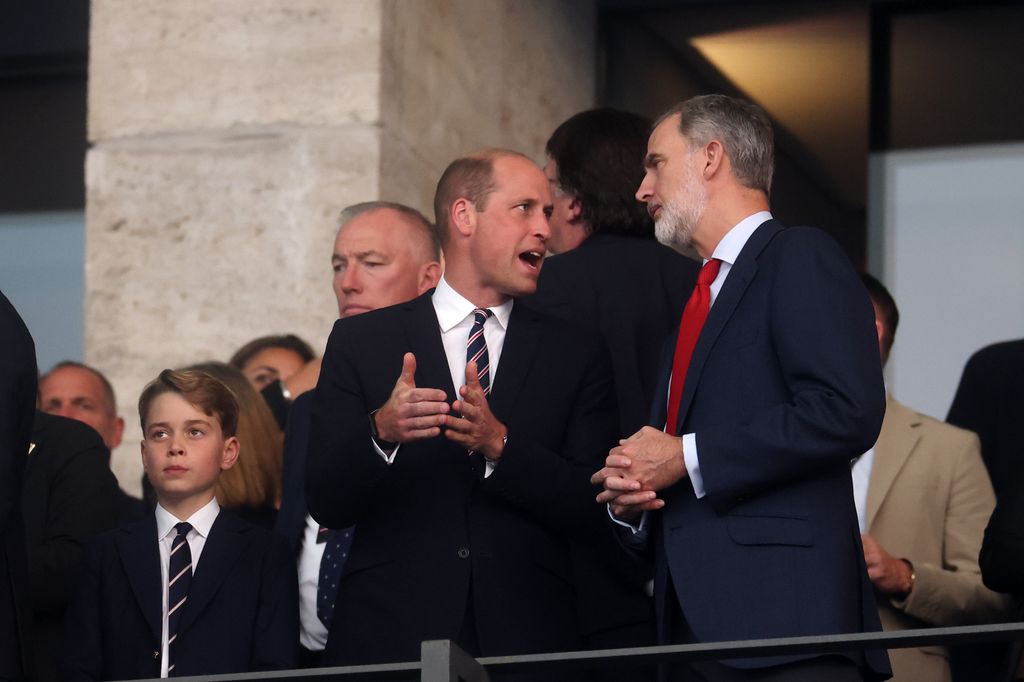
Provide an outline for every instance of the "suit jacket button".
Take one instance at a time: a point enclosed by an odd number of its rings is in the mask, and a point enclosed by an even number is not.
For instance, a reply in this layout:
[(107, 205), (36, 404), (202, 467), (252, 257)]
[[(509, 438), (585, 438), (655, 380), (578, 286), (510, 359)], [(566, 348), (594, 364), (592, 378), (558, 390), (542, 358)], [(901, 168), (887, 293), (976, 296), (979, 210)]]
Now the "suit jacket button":
[(461, 559), (467, 559), (470, 555), (470, 549), (463, 547), (458, 549), (457, 556)]

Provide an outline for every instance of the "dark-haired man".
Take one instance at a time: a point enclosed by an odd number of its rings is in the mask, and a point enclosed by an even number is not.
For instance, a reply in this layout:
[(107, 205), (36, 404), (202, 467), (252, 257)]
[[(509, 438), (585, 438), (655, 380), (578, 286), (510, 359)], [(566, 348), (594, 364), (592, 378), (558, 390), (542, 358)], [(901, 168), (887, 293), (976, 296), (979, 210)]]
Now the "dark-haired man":
[(614, 407), (609, 374), (600, 348), (564, 323), (528, 308), (518, 297), (534, 292), (549, 234), (550, 188), (541, 170), (523, 155), (503, 150), (487, 150), (452, 162), (438, 183), (435, 206), (447, 270), (435, 290), (406, 303), (338, 321), (330, 338), (313, 404), (313, 442), (307, 475), (307, 494), (313, 516), (330, 526), (358, 526), (343, 577), (325, 659), (332, 664), (416, 660), (422, 639), (451, 639), (475, 656), (573, 649), (579, 645), (567, 537), (585, 529), (605, 530), (591, 507), (589, 477), (614, 435)]
[[(649, 526), (656, 526), (655, 600), (662, 642), (707, 642), (878, 630), (878, 616), (863, 561), (848, 462), (874, 444), (884, 413), (884, 392), (871, 306), (863, 286), (840, 247), (818, 230), (785, 228), (771, 217), (768, 200), (774, 164), (773, 133), (767, 114), (756, 105), (717, 94), (683, 101), (661, 117), (649, 138), (644, 179), (637, 193), (653, 217), (658, 240), (681, 251), (693, 247), (705, 262), (683, 314), (671, 359), (666, 358), (651, 423), (612, 450), (594, 480), (607, 488), (597, 501), (609, 503), (627, 541), (642, 546)], [(690, 662), (672, 667), (675, 680), (850, 680), (888, 676), (885, 652), (867, 651), (830, 655)]]
[[(552, 188), (553, 204), (549, 250), (557, 255), (547, 258), (531, 304), (574, 323), (584, 334), (604, 341), (611, 357), (619, 415), (619, 437), (627, 437), (648, 423), (664, 346), (669, 339), (696, 280), (699, 263), (655, 241), (653, 220), (634, 194), (643, 177), (643, 163), (651, 121), (634, 113), (608, 108), (580, 112), (562, 123), (548, 140), (545, 173)], [(577, 584), (581, 594), (603, 594), (603, 600), (581, 599), (581, 615), (589, 647), (602, 648), (649, 645), (654, 641), (652, 606), (644, 591), (650, 576), (649, 570), (623, 562), (623, 555), (611, 549), (602, 551), (576, 546)], [(607, 671), (619, 679), (630, 671)], [(610, 599), (617, 602), (616, 608), (608, 608)]]

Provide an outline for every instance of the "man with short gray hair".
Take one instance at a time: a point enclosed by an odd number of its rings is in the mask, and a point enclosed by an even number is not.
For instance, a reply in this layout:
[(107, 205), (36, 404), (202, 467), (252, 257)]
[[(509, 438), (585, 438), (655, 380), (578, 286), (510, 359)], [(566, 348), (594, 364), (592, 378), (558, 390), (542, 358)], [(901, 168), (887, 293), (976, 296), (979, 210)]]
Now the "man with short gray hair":
[[(662, 116), (649, 138), (645, 177), (636, 194), (654, 218), (658, 240), (681, 251), (693, 247), (705, 262), (682, 316), (671, 362), (665, 362), (651, 423), (613, 449), (592, 482), (605, 486), (597, 501), (606, 502), (627, 544), (643, 547), (650, 525), (657, 526), (655, 597), (662, 641), (685, 643), (847, 633), (880, 629), (860, 542), (848, 463), (873, 444), (881, 425), (885, 401), (871, 302), (845, 254), (822, 232), (807, 228), (783, 228), (768, 211), (773, 161), (772, 126), (765, 111), (753, 104), (717, 94), (684, 101)], [(672, 679), (746, 680), (879, 679), (890, 675), (885, 653), (878, 650), (817, 656), (762, 657), (681, 664), (672, 668)]]
[[(352, 205), (342, 211), (331, 257), (331, 265), (334, 272), (332, 286), (338, 303), (339, 319), (407, 301), (434, 287), (441, 274), (439, 243), (435, 227), (417, 210), (395, 202), (373, 201)], [(350, 528), (335, 530), (322, 529), (307, 513), (304, 480), (309, 440), (312, 391), (296, 397), (289, 413), (285, 438), (284, 470), (281, 505), (276, 528), (298, 553), (300, 625), (300, 664), (307, 668), (317, 665), (326, 643), (336, 590), (320, 584), (325, 575), (332, 576), (335, 584), (343, 566), (354, 530)], [(319, 360), (309, 364), (314, 373), (310, 385), (315, 384), (320, 368)]]

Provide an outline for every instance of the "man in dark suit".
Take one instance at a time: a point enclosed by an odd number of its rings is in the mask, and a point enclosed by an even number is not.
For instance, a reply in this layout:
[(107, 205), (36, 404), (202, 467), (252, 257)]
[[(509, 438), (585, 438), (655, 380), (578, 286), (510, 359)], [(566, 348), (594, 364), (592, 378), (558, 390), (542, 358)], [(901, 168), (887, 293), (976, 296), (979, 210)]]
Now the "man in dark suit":
[[(604, 108), (578, 113), (560, 125), (548, 140), (545, 173), (552, 188), (553, 206), (549, 250), (557, 255), (547, 258), (530, 304), (573, 323), (588, 336), (603, 340), (611, 357), (620, 422), (619, 436), (627, 437), (648, 423), (662, 353), (695, 283), (699, 264), (654, 240), (654, 224), (644, 205), (633, 196), (644, 175), (643, 163), (651, 121), (630, 112)], [(600, 548), (590, 543), (573, 547), (582, 618), (588, 646), (600, 649), (654, 644), (653, 606), (645, 591), (651, 575), (649, 566), (639, 566), (611, 547)], [(606, 666), (596, 673), (621, 681), (627, 675), (639, 675), (638, 669), (610, 669)], [(592, 599), (593, 594), (603, 594), (602, 600)], [(610, 533), (606, 542), (616, 542)]]
[(64, 615), (84, 565), (84, 546), (95, 536), (118, 525), (119, 486), (109, 467), (109, 451), (96, 431), (79, 421), (37, 411), (22, 490), (22, 504), (35, 630), (33, 648), (36, 680), (53, 680), (57, 679), (57, 662), (61, 654), (61, 636)]
[[(70, 418), (89, 425), (100, 435), (108, 453), (107, 467), (109, 467), (109, 454), (122, 443), (124, 420), (117, 413), (117, 404), (113, 388), (108, 379), (98, 370), (85, 364), (72, 361), (63, 361), (54, 366), (49, 372), (41, 377), (39, 383), (39, 409), (45, 413)], [(130, 495), (117, 486), (112, 495), (116, 503), (118, 523), (129, 523), (140, 519), (147, 513), (147, 505), (141, 500)]]
[(579, 646), (567, 536), (604, 530), (600, 510), (591, 504), (590, 473), (599, 466), (603, 449), (613, 440), (616, 421), (608, 367), (600, 347), (577, 334), (571, 326), (529, 308), (515, 297), (534, 292), (549, 232), (550, 188), (541, 170), (527, 158), (510, 151), (488, 150), (452, 162), (438, 183), (434, 206), (447, 268), (436, 289), (412, 301), (338, 321), (329, 341), (313, 405), (313, 427), (306, 492), (313, 517), (332, 527), (356, 524), (357, 530), (342, 580), (324, 661), (350, 663), (416, 660), (422, 639), (451, 639), (476, 656), (572, 649)]
[[(331, 259), (334, 275), (333, 287), (341, 319), (364, 312), (410, 300), (435, 286), (440, 276), (440, 246), (434, 226), (417, 210), (392, 202), (374, 201), (352, 205), (342, 211)], [(311, 667), (318, 665), (326, 642), (332, 610), (323, 608), (320, 602), (333, 599), (335, 588), (319, 584), (325, 580), (335, 581), (343, 568), (345, 547), (351, 540), (352, 529), (336, 529), (322, 535), (319, 525), (308, 515), (305, 498), (305, 470), (309, 443), (311, 391), (295, 398), (289, 413), (284, 446), (282, 502), (277, 521), (277, 530), (298, 555), (300, 622), (300, 666)], [(324, 556), (328, 546), (335, 555), (326, 566)]]
[(29, 623), (28, 584), (24, 535), (20, 503), (23, 475), (32, 429), (37, 379), (34, 343), (23, 321), (6, 297), (0, 291), (0, 644), (0, 680), (21, 680), (29, 677)]
[[(594, 480), (607, 488), (597, 499), (608, 503), (627, 540), (640, 545), (651, 531), (656, 552), (655, 598), (662, 641), (700, 642), (879, 630), (878, 617), (863, 560), (850, 476), (849, 461), (870, 447), (878, 435), (884, 410), (884, 392), (871, 306), (862, 284), (840, 248), (821, 232), (804, 228), (784, 229), (767, 211), (774, 156), (771, 123), (760, 107), (716, 94), (683, 101), (661, 118), (649, 139), (645, 178), (637, 193), (655, 219), (657, 239), (679, 250), (693, 246), (706, 262), (683, 314), (672, 360), (666, 361), (652, 422), (662, 428), (645, 427), (612, 451)], [(751, 680), (856, 679), (890, 674), (884, 653), (861, 652), (812, 657), (760, 658), (673, 666), (675, 679)]]
[(961, 379), (946, 420), (950, 424), (976, 432), (981, 439), (983, 459), (991, 477), (997, 500), (1001, 500), (1003, 491), (1007, 490), (1012, 494), (1019, 494), (1019, 489), (1011, 487), (1015, 482), (1014, 473), (1023, 458), (1021, 444), (1024, 440), (1024, 338), (990, 345), (975, 352), (965, 365)]

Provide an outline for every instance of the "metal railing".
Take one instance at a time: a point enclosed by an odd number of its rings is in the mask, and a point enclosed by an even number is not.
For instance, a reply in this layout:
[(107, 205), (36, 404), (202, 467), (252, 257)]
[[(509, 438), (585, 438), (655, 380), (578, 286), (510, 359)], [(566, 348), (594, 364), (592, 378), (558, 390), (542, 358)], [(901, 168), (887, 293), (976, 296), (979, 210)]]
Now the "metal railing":
[(815, 654), (868, 649), (894, 649), (936, 645), (944, 646), (982, 642), (1024, 640), (1024, 621), (1001, 624), (767, 639), (509, 656), (487, 657), (475, 659), (449, 640), (424, 641), (421, 646), (421, 660), (415, 662), (188, 677), (177, 678), (189, 682), (261, 682), (284, 681), (320, 682), (381, 682), (387, 680), (419, 680), (423, 682), (488, 682), (488, 672), (512, 672), (523, 673), (577, 669), (603, 663), (651, 665), (687, 660), (718, 659)]

